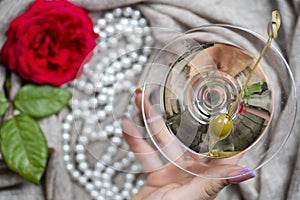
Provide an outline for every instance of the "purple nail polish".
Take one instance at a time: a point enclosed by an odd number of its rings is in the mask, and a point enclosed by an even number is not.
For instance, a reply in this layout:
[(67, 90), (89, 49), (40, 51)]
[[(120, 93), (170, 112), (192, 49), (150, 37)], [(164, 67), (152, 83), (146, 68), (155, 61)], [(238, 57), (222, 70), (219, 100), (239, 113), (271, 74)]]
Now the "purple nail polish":
[(229, 177), (235, 177), (233, 178), (229, 178), (228, 181), (230, 184), (234, 184), (242, 182), (255, 177), (255, 175), (252, 171), (251, 169), (246, 167), (247, 168), (242, 168), (236, 171), (229, 174)]

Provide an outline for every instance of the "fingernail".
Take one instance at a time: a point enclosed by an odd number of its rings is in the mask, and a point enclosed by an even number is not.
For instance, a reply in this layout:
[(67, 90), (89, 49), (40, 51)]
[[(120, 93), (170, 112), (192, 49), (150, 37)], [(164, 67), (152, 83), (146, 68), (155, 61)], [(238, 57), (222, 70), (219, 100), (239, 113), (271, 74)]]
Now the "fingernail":
[(228, 181), (230, 184), (234, 184), (242, 182), (255, 177), (255, 175), (251, 170), (250, 168), (242, 168), (238, 170), (229, 174), (228, 177), (235, 177), (233, 178), (229, 178)]
[(137, 88), (136, 89), (135, 91), (136, 95), (143, 93), (144, 89), (141, 87)]
[(126, 112), (122, 114), (120, 118), (123, 120), (124, 119), (130, 119), (130, 114), (127, 112)]

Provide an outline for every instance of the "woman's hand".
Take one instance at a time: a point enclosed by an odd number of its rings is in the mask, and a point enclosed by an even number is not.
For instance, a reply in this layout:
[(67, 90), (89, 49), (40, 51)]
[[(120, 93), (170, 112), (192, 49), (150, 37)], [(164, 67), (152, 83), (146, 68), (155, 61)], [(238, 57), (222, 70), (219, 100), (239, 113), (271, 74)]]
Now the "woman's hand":
[[(176, 199), (203, 200), (213, 199), (221, 189), (230, 184), (238, 183), (249, 179), (256, 176), (247, 168), (242, 168), (237, 165), (229, 164), (223, 161), (217, 160), (211, 162), (219, 162), (214, 165), (214, 163), (208, 167), (202, 167), (208, 165), (202, 165), (194, 164), (190, 167), (196, 168), (198, 167), (200, 171), (209, 173), (213, 172), (220, 177), (229, 177), (238, 176), (237, 178), (219, 179), (218, 180), (201, 178), (190, 174), (170, 163), (164, 165), (162, 162), (156, 151), (144, 140), (133, 122), (127, 118), (123, 118), (122, 124), (123, 134), (125, 139), (136, 156), (142, 165), (144, 170), (147, 174), (147, 180), (146, 185), (131, 199), (136, 200), (144, 199), (145, 200)], [(150, 128), (158, 133), (156, 136), (160, 143), (165, 143), (169, 141), (168, 135), (169, 137), (168, 129), (166, 128), (162, 119), (158, 119), (150, 125)], [(137, 90), (135, 99), (137, 107), (141, 110), (142, 92), (141, 90)], [(151, 108), (152, 106), (146, 96), (144, 102), (146, 115), (151, 115)], [(236, 163), (237, 159), (228, 161), (231, 163)], [(183, 160), (177, 162), (187, 162), (189, 161)]]

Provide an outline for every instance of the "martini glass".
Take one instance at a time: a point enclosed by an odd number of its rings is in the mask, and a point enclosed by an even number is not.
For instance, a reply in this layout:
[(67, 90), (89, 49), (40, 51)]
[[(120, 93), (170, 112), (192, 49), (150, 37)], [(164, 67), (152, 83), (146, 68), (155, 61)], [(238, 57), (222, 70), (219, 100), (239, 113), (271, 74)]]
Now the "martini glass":
[[(208, 173), (204, 169), (213, 166), (234, 163), (251, 168), (252, 171), (259, 169), (275, 156), (286, 142), (292, 130), (295, 119), (297, 106), (294, 80), (289, 66), (280, 52), (274, 45), (269, 45), (254, 72), (253, 68), (265, 44), (266, 38), (250, 30), (240, 27), (229, 25), (206, 25), (188, 31), (173, 40), (164, 47), (156, 57), (148, 70), (144, 83), (143, 108), (143, 119), (148, 133), (153, 143), (163, 156), (178, 167), (194, 175), (207, 178), (230, 178), (217, 176), (212, 172)], [(228, 127), (224, 126), (216, 138), (212, 133), (215, 126), (211, 126), (214, 119), (228, 113), (232, 124)], [(253, 71), (252, 76), (248, 83), (247, 79)], [(243, 89), (245, 82), (247, 82), (246, 88)]]

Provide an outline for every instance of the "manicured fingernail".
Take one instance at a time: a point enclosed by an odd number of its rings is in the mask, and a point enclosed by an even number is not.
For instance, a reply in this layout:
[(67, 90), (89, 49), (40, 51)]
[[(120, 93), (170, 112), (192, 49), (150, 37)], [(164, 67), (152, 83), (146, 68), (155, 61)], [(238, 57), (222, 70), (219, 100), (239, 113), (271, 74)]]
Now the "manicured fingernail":
[(136, 89), (135, 91), (136, 95), (143, 93), (144, 89), (141, 87), (137, 88)]
[(230, 184), (234, 184), (242, 182), (255, 177), (255, 175), (251, 170), (250, 168), (242, 168), (238, 170), (229, 174), (228, 177), (235, 177), (233, 178), (229, 178), (228, 181)]

